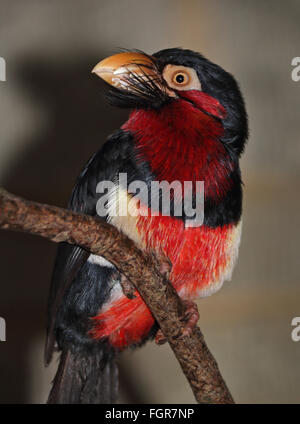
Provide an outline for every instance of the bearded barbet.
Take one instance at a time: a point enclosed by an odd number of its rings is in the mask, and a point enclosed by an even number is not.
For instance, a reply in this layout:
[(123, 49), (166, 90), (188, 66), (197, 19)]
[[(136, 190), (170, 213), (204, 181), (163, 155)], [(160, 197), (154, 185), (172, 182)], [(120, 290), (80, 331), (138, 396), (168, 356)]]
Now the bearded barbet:
[[(121, 128), (113, 132), (99, 151), (94, 154), (82, 171), (73, 190), (69, 204), (70, 210), (91, 215), (107, 221), (133, 240), (142, 250), (166, 257), (171, 267), (168, 277), (182, 299), (188, 306), (190, 322), (196, 324), (197, 316), (191, 302), (197, 298), (211, 295), (220, 289), (225, 280), (229, 280), (237, 257), (241, 234), (242, 184), (239, 162), (248, 134), (247, 116), (242, 95), (233, 76), (198, 53), (173, 47), (150, 55), (137, 51), (126, 51), (107, 58), (97, 64), (92, 71), (104, 80), (110, 88), (108, 98), (113, 105), (131, 110), (128, 119)], [(79, 246), (61, 243), (58, 248), (49, 298), (48, 330), (45, 354), (46, 365), (50, 362), (55, 349), (61, 352), (60, 361), (48, 402), (53, 403), (112, 403), (116, 401), (118, 382), (116, 356), (126, 348), (140, 346), (146, 341), (158, 335), (158, 326), (148, 308), (138, 293), (113, 265), (104, 258), (90, 253)], [(154, 182), (182, 185), (190, 181), (193, 189), (173, 190), (169, 197), (170, 202), (169, 213), (164, 213), (162, 199), (154, 203), (153, 197), (131, 192), (127, 187), (137, 181), (143, 183), (149, 195)], [(195, 226), (183, 205), (188, 196), (195, 207), (198, 187), (203, 188), (203, 220)], [(113, 184), (105, 191), (101, 192), (101, 181)], [(100, 218), (98, 208), (105, 211)], [(126, 175), (126, 184), (119, 177)], [(205, 182), (201, 187), (196, 182)], [(129, 213), (118, 213), (121, 209)]]

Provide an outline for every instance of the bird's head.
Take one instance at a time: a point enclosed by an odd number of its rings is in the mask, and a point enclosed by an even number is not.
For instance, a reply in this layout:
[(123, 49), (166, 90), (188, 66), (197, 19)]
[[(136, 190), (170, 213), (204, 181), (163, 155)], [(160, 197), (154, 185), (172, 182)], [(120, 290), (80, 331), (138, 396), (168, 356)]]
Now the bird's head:
[(178, 48), (163, 49), (151, 56), (139, 51), (128, 51), (111, 56), (98, 63), (92, 71), (110, 85), (109, 97), (112, 104), (121, 107), (137, 109), (151, 109), (160, 110), (172, 102), (189, 103), (192, 107), (213, 118), (224, 127), (222, 141), (229, 151), (238, 155), (242, 153), (248, 133), (246, 108), (237, 83), (233, 76), (217, 65), (208, 60), (200, 54), (192, 51)]

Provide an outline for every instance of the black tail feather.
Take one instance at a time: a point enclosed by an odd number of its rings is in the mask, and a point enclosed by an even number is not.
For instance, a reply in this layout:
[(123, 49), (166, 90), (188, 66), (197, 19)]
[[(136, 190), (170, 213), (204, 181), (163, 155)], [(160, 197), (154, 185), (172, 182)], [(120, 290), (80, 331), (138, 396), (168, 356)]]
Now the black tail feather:
[(61, 354), (59, 365), (48, 400), (48, 404), (108, 404), (115, 403), (117, 399), (118, 389), (118, 370), (114, 357), (105, 355), (104, 350), (100, 350), (96, 353), (89, 354), (80, 352), (73, 353), (69, 350), (63, 350)]

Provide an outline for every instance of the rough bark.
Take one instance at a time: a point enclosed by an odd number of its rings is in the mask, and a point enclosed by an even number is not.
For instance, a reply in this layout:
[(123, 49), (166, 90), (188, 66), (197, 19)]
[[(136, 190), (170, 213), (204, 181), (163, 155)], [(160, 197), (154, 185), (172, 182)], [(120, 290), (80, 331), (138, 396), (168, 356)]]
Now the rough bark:
[(190, 336), (183, 337), (181, 336), (184, 325), (180, 319), (183, 313), (183, 304), (170, 282), (161, 274), (159, 261), (152, 255), (148, 255), (138, 249), (134, 243), (112, 226), (98, 219), (53, 206), (45, 205), (23, 199), (0, 189), (0, 229), (20, 231), (41, 236), (55, 242), (66, 242), (79, 245), (93, 253), (104, 257), (109, 261), (134, 284), (160, 326), (163, 333), (167, 339), (194, 393), (196, 400), (200, 403), (235, 403), (221, 375), (214, 357), (208, 349), (200, 329), (196, 327)]

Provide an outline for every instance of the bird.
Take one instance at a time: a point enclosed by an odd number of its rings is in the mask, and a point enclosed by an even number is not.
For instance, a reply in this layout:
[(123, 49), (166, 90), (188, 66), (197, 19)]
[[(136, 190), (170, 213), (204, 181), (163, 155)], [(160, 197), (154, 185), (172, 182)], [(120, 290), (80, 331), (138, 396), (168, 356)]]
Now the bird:
[[(189, 336), (199, 317), (194, 300), (211, 295), (220, 289), (225, 281), (230, 280), (238, 254), (241, 235), (243, 186), (239, 162), (248, 138), (248, 118), (244, 99), (236, 79), (228, 72), (199, 53), (184, 48), (167, 48), (150, 55), (140, 50), (125, 50), (101, 60), (91, 71), (103, 80), (108, 89), (107, 96), (111, 105), (129, 110), (127, 121), (110, 135), (100, 149), (92, 156), (78, 177), (67, 207), (73, 211), (90, 215), (109, 223), (135, 242), (142, 251), (155, 253), (167, 267), (161, 266), (186, 306), (184, 337)], [(106, 258), (92, 254), (80, 246), (60, 243), (58, 247), (49, 294), (47, 336), (45, 351), (45, 364), (50, 364), (54, 351), (60, 351), (60, 360), (47, 403), (115, 403), (118, 395), (118, 380), (117, 357), (123, 350), (142, 346), (146, 341), (156, 339), (157, 343), (164, 343), (164, 337), (150, 311), (133, 285)], [(149, 194), (155, 183), (166, 183), (170, 186), (175, 180), (184, 189), (171, 191), (168, 213), (164, 213), (164, 199), (162, 190), (149, 201)], [(192, 206), (197, 206), (197, 195), (200, 189), (196, 182), (202, 182), (202, 218), (195, 223), (182, 204), (188, 197)], [(135, 194), (127, 188), (137, 181), (147, 188)], [(190, 182), (190, 190), (185, 187), (185, 182)], [(121, 181), (125, 174), (128, 184)]]

